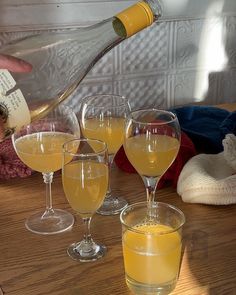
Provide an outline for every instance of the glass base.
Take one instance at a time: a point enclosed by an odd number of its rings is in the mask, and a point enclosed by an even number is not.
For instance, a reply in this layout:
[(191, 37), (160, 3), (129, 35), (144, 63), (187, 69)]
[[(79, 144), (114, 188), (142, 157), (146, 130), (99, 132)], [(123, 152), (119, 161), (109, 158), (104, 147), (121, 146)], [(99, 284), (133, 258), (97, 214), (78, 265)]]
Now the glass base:
[(142, 283), (136, 281), (126, 275), (126, 283), (128, 287), (134, 294), (139, 295), (167, 295), (171, 293), (175, 288), (176, 284), (176, 280), (173, 280), (164, 284), (154, 285)]
[(104, 201), (101, 207), (96, 211), (98, 214), (105, 215), (115, 215), (120, 213), (124, 208), (128, 206), (128, 203), (124, 198), (116, 196), (107, 196), (109, 197), (105, 197)]
[(32, 232), (37, 234), (48, 235), (61, 233), (65, 231), (70, 229), (73, 226), (74, 222), (74, 218), (72, 214), (66, 211), (59, 209), (53, 209), (50, 214), (46, 214), (41, 212), (29, 217), (25, 222), (25, 225), (28, 230)]
[(88, 244), (84, 243), (84, 241), (82, 241), (78, 243), (74, 243), (69, 246), (67, 250), (67, 254), (74, 260), (82, 262), (88, 262), (95, 261), (102, 257), (106, 254), (107, 250), (105, 246), (103, 245), (99, 245), (93, 242), (92, 245), (92, 246)]

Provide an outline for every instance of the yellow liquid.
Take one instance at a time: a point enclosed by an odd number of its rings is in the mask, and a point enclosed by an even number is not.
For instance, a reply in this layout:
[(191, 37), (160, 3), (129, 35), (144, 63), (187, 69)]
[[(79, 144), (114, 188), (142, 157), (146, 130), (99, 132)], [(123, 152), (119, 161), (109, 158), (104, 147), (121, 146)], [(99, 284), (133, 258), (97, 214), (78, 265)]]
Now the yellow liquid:
[(86, 160), (88, 161), (78, 161), (67, 164), (63, 167), (63, 185), (65, 194), (68, 201), (71, 207), (82, 217), (88, 217), (92, 215), (102, 204), (107, 190), (108, 184), (108, 167), (106, 164)]
[(115, 154), (119, 149), (123, 143), (124, 139), (124, 128), (125, 120), (124, 118), (112, 117), (105, 117), (101, 119), (97, 118), (86, 119), (83, 123), (82, 126), (82, 130), (85, 137), (93, 139), (98, 139), (104, 141), (107, 145), (109, 155), (110, 154)]
[(128, 158), (131, 163), (135, 168), (140, 175), (151, 176), (155, 177), (163, 175), (172, 163), (176, 157), (180, 146), (180, 142), (175, 138), (165, 135), (149, 134), (147, 137), (146, 134), (142, 134), (126, 139), (124, 146), (125, 151)]
[(39, 132), (32, 134), (28, 135), (18, 138), (15, 142), (15, 147), (18, 155), (22, 162), (32, 169), (39, 172), (45, 173), (54, 172), (62, 168), (62, 146), (65, 142), (74, 138), (75, 137), (71, 134), (59, 132)]
[(173, 232), (168, 234), (158, 235), (148, 235), (148, 232), (157, 233), (173, 229), (171, 227), (164, 225), (149, 225), (144, 224), (135, 227), (139, 230), (143, 231), (146, 234), (139, 234), (135, 232), (126, 231), (123, 236), (123, 250), (125, 269), (126, 275), (131, 279), (143, 284), (164, 284), (176, 280), (178, 276), (180, 266), (181, 248), (181, 238), (178, 232)]

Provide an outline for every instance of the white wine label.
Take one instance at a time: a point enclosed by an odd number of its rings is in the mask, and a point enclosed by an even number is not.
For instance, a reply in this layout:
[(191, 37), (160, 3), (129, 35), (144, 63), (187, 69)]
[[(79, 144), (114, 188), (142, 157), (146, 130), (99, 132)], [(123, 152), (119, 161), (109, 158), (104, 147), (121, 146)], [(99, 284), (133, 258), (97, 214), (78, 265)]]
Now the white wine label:
[(16, 83), (12, 76), (8, 70), (0, 70), (0, 92), (4, 94), (9, 90), (13, 88), (16, 84)]
[(0, 113), (1, 119), (4, 124), (5, 128), (5, 137), (6, 137), (14, 133), (15, 130), (19, 130), (23, 126), (29, 124), (31, 120), (30, 113), (28, 106), (24, 97), (20, 89), (14, 91), (7, 95), (6, 96), (6, 92), (13, 88), (17, 84), (9, 72), (4, 70), (0, 70)]

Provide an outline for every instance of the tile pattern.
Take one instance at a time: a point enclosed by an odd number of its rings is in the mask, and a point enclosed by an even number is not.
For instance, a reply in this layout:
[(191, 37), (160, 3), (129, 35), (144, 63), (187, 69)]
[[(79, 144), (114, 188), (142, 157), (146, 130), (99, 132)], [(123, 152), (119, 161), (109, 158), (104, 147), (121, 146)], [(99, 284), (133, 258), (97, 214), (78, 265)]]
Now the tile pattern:
[[(93, 68), (82, 82), (75, 93), (65, 102), (71, 105), (78, 113), (81, 99), (88, 95), (98, 93), (114, 93), (123, 95), (129, 98), (132, 108), (136, 109), (145, 106), (153, 106), (161, 108), (166, 108), (196, 102), (203, 102), (207, 104), (212, 104), (236, 101), (236, 17), (231, 16), (227, 17), (217, 17), (206, 19), (180, 20), (158, 23), (123, 42), (104, 56)], [(6, 32), (0, 34), (0, 46), (10, 40), (32, 34), (32, 30), (22, 32)]]

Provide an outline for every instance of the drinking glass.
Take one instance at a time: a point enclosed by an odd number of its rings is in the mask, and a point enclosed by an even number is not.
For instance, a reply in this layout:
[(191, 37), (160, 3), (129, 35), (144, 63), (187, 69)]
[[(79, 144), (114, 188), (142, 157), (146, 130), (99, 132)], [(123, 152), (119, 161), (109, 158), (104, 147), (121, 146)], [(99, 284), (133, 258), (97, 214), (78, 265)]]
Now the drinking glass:
[(74, 222), (74, 216), (65, 210), (57, 209), (53, 209), (51, 187), (54, 172), (60, 170), (62, 167), (62, 145), (67, 141), (73, 138), (80, 136), (80, 129), (78, 121), (75, 114), (69, 107), (63, 106), (59, 106), (49, 113), (48, 116), (30, 124), (22, 128), (13, 135), (12, 138), (13, 145), (18, 156), (27, 166), (36, 171), (42, 173), (44, 181), (46, 185), (46, 210), (35, 214), (29, 217), (25, 222), (25, 226), (30, 231), (39, 234), (49, 235), (63, 232), (71, 228)]
[[(87, 138), (98, 139), (104, 141), (107, 145), (109, 157), (109, 171), (111, 176), (111, 168), (115, 154), (123, 144), (124, 138), (124, 129), (125, 119), (130, 111), (128, 100), (122, 96), (110, 94), (103, 95), (99, 94), (98, 95), (90, 96), (83, 100), (81, 110), (81, 126), (83, 135)], [(119, 214), (123, 208), (127, 206), (127, 200), (112, 193), (109, 180), (108, 190), (103, 205), (98, 209), (97, 213), (104, 215), (110, 215)]]
[(106, 247), (103, 245), (99, 245), (94, 242), (91, 236), (90, 227), (91, 218), (96, 211), (103, 203), (108, 186), (109, 169), (108, 166), (108, 157), (106, 144), (102, 141), (90, 139), (79, 139), (67, 142), (63, 146), (63, 163), (62, 174), (63, 186), (66, 197), (70, 205), (82, 219), (85, 229), (84, 237), (82, 241), (74, 243), (67, 248), (67, 253), (72, 259), (84, 262), (96, 260), (101, 257), (106, 253)]
[(157, 202), (152, 202), (152, 210), (153, 214), (152, 223), (147, 217), (147, 202), (141, 202), (130, 205), (122, 211), (120, 218), (122, 225), (122, 237), (123, 253), (126, 282), (131, 291), (135, 294), (164, 295), (168, 294), (174, 289), (178, 279), (181, 261), (182, 233), (182, 228), (185, 222), (185, 218), (183, 212), (171, 205), (165, 203)]
[(131, 112), (126, 121), (125, 130), (124, 149), (128, 159), (140, 175), (144, 183), (146, 189), (148, 206), (152, 209), (151, 204), (154, 201), (157, 184), (161, 177), (171, 165), (175, 159), (179, 150), (180, 144), (180, 127), (176, 115), (169, 111), (154, 109), (144, 109), (132, 112)]

